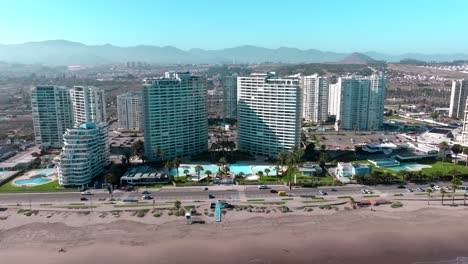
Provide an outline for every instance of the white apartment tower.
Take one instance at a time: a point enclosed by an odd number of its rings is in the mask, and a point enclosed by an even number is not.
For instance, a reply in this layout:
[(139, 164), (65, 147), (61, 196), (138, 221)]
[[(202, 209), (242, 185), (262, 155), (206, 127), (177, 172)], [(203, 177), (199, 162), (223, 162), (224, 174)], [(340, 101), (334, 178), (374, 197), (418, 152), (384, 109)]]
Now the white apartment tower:
[(302, 99), (301, 80), (299, 76), (295, 76), (280, 78), (274, 73), (262, 74), (255, 74), (245, 77), (238, 77), (238, 117), (239, 149), (252, 154), (271, 157), (276, 157), (279, 151), (284, 151), (288, 152), (293, 146), (300, 147), (301, 118), (302, 116)]
[(303, 105), (302, 104), (303, 116), (304, 120), (308, 122), (313, 122), (317, 123), (326, 122), (328, 118), (328, 98), (329, 94), (328, 83), (328, 79), (325, 77), (319, 77), (316, 73), (315, 75), (305, 76), (301, 77), (303, 93), (302, 99)]
[(69, 94), (69, 90), (65, 87), (57, 86), (37, 86), (32, 88), (31, 93), (32, 114), (35, 138), (36, 144), (45, 147), (60, 148), (63, 144), (62, 136), (68, 128), (73, 127), (73, 119), (71, 102)]
[(449, 116), (452, 118), (460, 119), (464, 119), (464, 113), (466, 100), (468, 96), (468, 81), (466, 80), (454, 80), (452, 83), (451, 96), (450, 101)]
[(119, 129), (123, 130), (132, 131), (142, 131), (142, 116), (141, 107), (142, 99), (141, 92), (130, 92), (128, 93), (121, 94), (117, 96), (117, 107), (118, 117)]
[(60, 185), (67, 186), (81, 186), (89, 183), (95, 177), (104, 172), (104, 168), (110, 164), (110, 153), (108, 139), (108, 127), (107, 123), (102, 123), (98, 124), (92, 123), (86, 123), (77, 128), (68, 129), (63, 136), (64, 145), (63, 150), (59, 157), (58, 168), (58, 176)]
[(206, 101), (207, 97), (206, 80), (202, 77), (193, 75), (187, 72), (182, 73), (170, 72), (166, 72), (165, 77), (144, 79), (142, 97), (144, 132), (145, 156), (150, 161), (166, 159), (172, 159), (178, 157), (189, 157), (204, 152), (208, 150), (208, 127)]
[(329, 84), (329, 88), (328, 107), (328, 114), (331, 115), (337, 116), (338, 114), (339, 108), (340, 94), (341, 92), (340, 87), (341, 89), (340, 85), (336, 84)]
[(223, 87), (223, 97), (224, 113), (224, 117), (232, 118), (236, 118), (237, 116), (237, 74), (232, 74), (234, 75), (223, 77), (222, 81)]
[(74, 122), (74, 126), (78, 127), (82, 124), (92, 122), (97, 123), (106, 122), (105, 96), (103, 89), (91, 86), (75, 86), (70, 90), (70, 94), (72, 102)]
[(355, 76), (339, 78), (337, 85), (339, 86), (339, 90), (336, 128), (342, 130), (377, 130), (382, 129), (383, 125), (384, 103), (386, 87), (386, 82), (383, 75), (373, 75), (370, 77), (357, 77)]
[(468, 97), (465, 101), (465, 105), (463, 119), (463, 123), (462, 138), (461, 143), (464, 144), (468, 144)]

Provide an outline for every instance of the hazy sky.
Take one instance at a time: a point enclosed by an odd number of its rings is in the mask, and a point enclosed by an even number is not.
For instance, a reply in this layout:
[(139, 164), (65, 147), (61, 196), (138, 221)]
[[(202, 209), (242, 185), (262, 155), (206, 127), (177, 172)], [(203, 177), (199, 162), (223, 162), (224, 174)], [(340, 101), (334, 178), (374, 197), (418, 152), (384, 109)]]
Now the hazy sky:
[(121, 46), (129, 46), (141, 44), (164, 46), (169, 45), (184, 49), (194, 48), (217, 49), (245, 45), (256, 45), (270, 48), (291, 47), (342, 52), (363, 51), (375, 51), (391, 53), (413, 52), (436, 53), (468, 52), (468, 0), (286, 0), (279, 1), (247, 0), (105, 0), (0, 0), (0, 43), (7, 44), (56, 39), (63, 39), (90, 44), (104, 44), (108, 43)]

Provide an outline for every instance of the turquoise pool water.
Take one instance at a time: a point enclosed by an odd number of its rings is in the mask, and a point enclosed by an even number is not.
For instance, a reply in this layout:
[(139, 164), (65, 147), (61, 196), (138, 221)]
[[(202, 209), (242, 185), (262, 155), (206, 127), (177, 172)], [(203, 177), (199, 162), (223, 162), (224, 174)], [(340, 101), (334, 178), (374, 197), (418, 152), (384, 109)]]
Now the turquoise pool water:
[[(269, 175), (276, 175), (276, 169), (272, 166), (258, 165), (236, 164), (229, 164), (229, 170), (233, 173), (238, 175), (242, 171), (245, 175), (250, 174), (254, 174), (259, 171), (263, 171), (267, 168), (271, 169)], [(204, 168), (200, 173), (201, 177), (205, 175), (205, 171), (210, 170), (214, 174), (218, 172), (219, 168), (216, 164), (199, 164)], [(178, 170), (179, 172), (179, 176), (184, 175), (184, 170), (188, 169), (190, 174), (196, 175), (195, 168), (195, 164), (190, 166), (180, 166)], [(176, 169), (171, 169), (171, 175), (176, 175)]]
[(42, 169), (40, 170), (39, 170), (35, 172), (37, 176), (38, 175), (47, 175), (45, 176), (52, 174), (56, 173), (55, 172), (55, 169)]
[(385, 167), (387, 168), (396, 171), (418, 171), (424, 168), (431, 168), (431, 166), (429, 165), (425, 165), (414, 163), (402, 163), (398, 166)]
[(39, 185), (47, 183), (52, 181), (53, 180), (48, 178), (42, 177), (36, 177), (38, 178), (33, 178), (20, 180), (14, 181), (14, 184), (17, 185)]

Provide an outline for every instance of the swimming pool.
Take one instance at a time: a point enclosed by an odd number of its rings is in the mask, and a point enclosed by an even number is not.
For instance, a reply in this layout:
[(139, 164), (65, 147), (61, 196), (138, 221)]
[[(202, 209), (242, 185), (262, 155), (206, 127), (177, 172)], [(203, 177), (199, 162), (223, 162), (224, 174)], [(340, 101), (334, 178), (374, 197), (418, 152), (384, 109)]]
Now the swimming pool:
[(52, 181), (53, 180), (45, 177), (35, 177), (33, 178), (18, 180), (14, 181), (14, 184), (19, 186), (24, 185), (39, 185), (47, 183)]
[[(267, 168), (270, 170), (269, 175), (276, 175), (276, 170), (274, 166), (258, 165), (239, 164), (235, 164), (230, 164), (228, 165), (230, 172), (231, 172), (237, 175), (241, 172), (245, 174), (245, 175), (258, 173), (258, 171), (262, 171), (265, 174), (264, 170)], [(201, 177), (205, 175), (205, 171), (210, 170), (214, 174), (218, 172), (219, 168), (216, 164), (199, 164), (204, 168), (200, 173)], [(178, 170), (179, 172), (179, 176), (184, 175), (184, 170), (188, 170), (190, 174), (196, 175), (195, 166), (197, 165), (187, 165), (183, 166), (180, 166)], [(171, 170), (171, 175), (176, 175), (176, 170), (175, 168)]]
[(433, 166), (420, 164), (414, 163), (402, 163), (398, 166), (385, 167), (387, 168), (396, 171), (418, 171), (424, 168), (430, 168)]

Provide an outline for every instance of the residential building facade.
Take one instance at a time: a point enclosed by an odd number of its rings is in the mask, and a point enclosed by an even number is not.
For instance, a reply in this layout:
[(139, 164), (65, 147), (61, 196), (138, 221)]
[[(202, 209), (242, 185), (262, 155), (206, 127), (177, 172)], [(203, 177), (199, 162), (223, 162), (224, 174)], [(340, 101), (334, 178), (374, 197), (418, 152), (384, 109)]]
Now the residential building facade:
[(452, 118), (460, 119), (464, 119), (465, 104), (468, 96), (468, 80), (454, 80), (452, 83), (451, 95), (450, 99), (449, 116)]
[(278, 77), (275, 73), (261, 74), (255, 73), (245, 77), (238, 77), (237, 84), (238, 82), (238, 126), (239, 150), (255, 155), (274, 157), (281, 151), (290, 151), (293, 146), (300, 147), (300, 135), (302, 111), (302, 93), (300, 76), (294, 76), (282, 78)]
[(63, 140), (62, 136), (68, 128), (73, 127), (73, 122), (72, 107), (68, 89), (66, 87), (56, 86), (37, 86), (32, 88), (31, 93), (32, 117), (36, 144), (44, 147), (61, 148), (63, 144)]
[(91, 86), (74, 86), (70, 91), (71, 100), (72, 100), (73, 113), (74, 127), (78, 127), (82, 124), (92, 122), (97, 123), (106, 122), (105, 96), (103, 89)]
[(330, 115), (337, 116), (338, 114), (339, 109), (340, 95), (341, 92), (340, 87), (341, 89), (340, 85), (336, 84), (329, 84), (329, 88), (328, 107), (328, 114)]
[(468, 144), (468, 97), (465, 101), (465, 105), (463, 117), (463, 122), (461, 142), (463, 144)]
[(141, 106), (142, 100), (141, 92), (128, 92), (130, 93), (125, 93), (117, 96), (117, 109), (118, 117), (119, 129), (129, 131), (141, 131), (143, 127)]
[(303, 93), (302, 98), (303, 106), (302, 104), (303, 117), (305, 121), (319, 123), (326, 122), (328, 118), (328, 99), (329, 94), (328, 83), (328, 79), (325, 77), (319, 77), (316, 73), (315, 75), (305, 76), (301, 77)]
[(145, 156), (150, 161), (185, 157), (189, 157), (204, 152), (208, 150), (208, 141), (207, 98), (206, 79), (200, 76), (195, 76), (188, 72), (181, 73), (171, 72), (167, 72), (164, 77), (145, 79), (142, 91), (142, 97), (144, 132)]
[(373, 75), (370, 77), (360, 77), (352, 76), (339, 78), (337, 85), (339, 86), (337, 117), (336, 128), (340, 130), (377, 130), (382, 129), (383, 125), (384, 105), (386, 86), (385, 78), (381, 75)]
[(95, 177), (104, 172), (105, 167), (110, 164), (110, 152), (108, 138), (108, 124), (104, 122), (99, 124), (93, 123), (86, 123), (77, 128), (67, 129), (63, 137), (64, 145), (60, 154), (57, 168), (59, 181), (60, 185), (67, 186), (81, 186), (89, 183)]
[(226, 76), (222, 79), (223, 89), (223, 103), (224, 117), (231, 118), (236, 118), (237, 116), (237, 80), (238, 74), (234, 74), (230, 76)]

